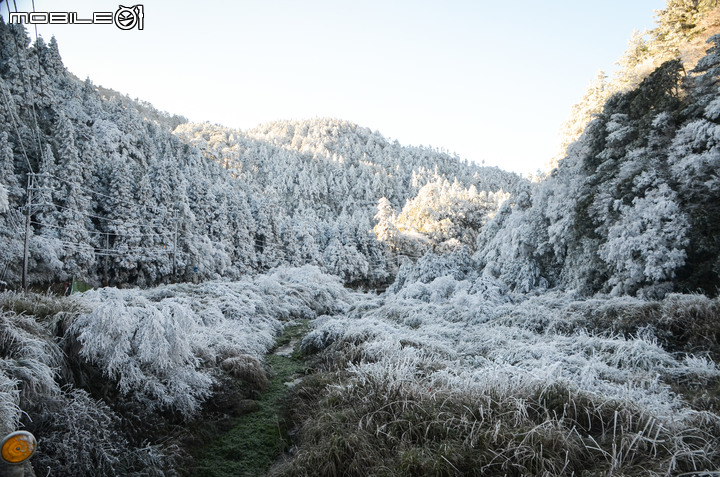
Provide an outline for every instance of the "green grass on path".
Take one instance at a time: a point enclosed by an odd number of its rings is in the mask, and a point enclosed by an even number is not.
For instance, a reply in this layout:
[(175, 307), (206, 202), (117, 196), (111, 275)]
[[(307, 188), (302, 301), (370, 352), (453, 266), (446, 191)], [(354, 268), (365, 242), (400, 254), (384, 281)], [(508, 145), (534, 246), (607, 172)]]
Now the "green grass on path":
[[(258, 410), (238, 418), (235, 426), (228, 432), (211, 442), (200, 450), (197, 456), (197, 466), (191, 474), (200, 477), (256, 477), (264, 475), (269, 468), (288, 447), (290, 443), (287, 433), (287, 424), (284, 418), (284, 405), (290, 389), (284, 384), (293, 379), (293, 375), (303, 373), (306, 368), (303, 361), (296, 352), (290, 358), (273, 354), (266, 355), (266, 362), (270, 369), (270, 385), (257, 401)], [(285, 333), (278, 339), (277, 346), (283, 346), (295, 338), (303, 336), (308, 326), (304, 323), (286, 328)]]

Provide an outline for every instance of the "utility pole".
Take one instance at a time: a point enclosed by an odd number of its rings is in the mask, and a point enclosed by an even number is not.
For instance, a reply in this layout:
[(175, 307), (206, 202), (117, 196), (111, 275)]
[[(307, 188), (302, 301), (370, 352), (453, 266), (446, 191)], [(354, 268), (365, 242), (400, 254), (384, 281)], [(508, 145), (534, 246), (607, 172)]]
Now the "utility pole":
[(109, 263), (108, 265), (109, 257), (109, 233), (108, 231), (105, 235), (105, 247), (104, 270), (104, 285), (106, 288), (109, 284), (108, 279), (108, 273)]
[(29, 251), (30, 230), (31, 220), (32, 196), (33, 191), (36, 187), (35, 176), (33, 172), (28, 173), (27, 188), (27, 202), (26, 206), (27, 210), (26, 219), (25, 232), (24, 251), (23, 262), (22, 285), (23, 288), (26, 292), (28, 287), (27, 278), (28, 271)]
[(177, 212), (177, 209), (174, 210), (174, 227), (173, 250), (173, 274), (172, 279), (174, 283), (176, 280), (176, 271), (177, 241), (178, 229)]

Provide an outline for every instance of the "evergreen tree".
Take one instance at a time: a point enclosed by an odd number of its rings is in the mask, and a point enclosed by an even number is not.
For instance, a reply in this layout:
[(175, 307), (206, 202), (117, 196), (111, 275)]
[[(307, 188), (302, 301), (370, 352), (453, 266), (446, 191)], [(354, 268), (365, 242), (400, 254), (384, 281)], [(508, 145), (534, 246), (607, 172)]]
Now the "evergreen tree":
[(74, 127), (65, 115), (61, 113), (57, 122), (54, 135), (57, 145), (59, 159), (56, 174), (57, 179), (50, 182), (54, 187), (54, 200), (59, 206), (56, 219), (58, 238), (66, 247), (62, 260), (64, 261), (63, 271), (65, 275), (62, 279), (67, 279), (74, 276), (87, 280), (91, 279), (89, 272), (95, 261), (94, 247), (98, 245), (95, 231), (90, 217), (92, 198), (88, 196), (83, 187), (83, 172), (75, 142)]
[(108, 234), (110, 260), (112, 264), (110, 277), (111, 283), (120, 283), (133, 282), (139, 278), (140, 265), (153, 251), (147, 249), (144, 242), (146, 230), (141, 224), (140, 210), (137, 204), (135, 193), (136, 176), (130, 160), (115, 151), (109, 159), (108, 192), (108, 201), (104, 205), (104, 215), (102, 232)]
[(690, 290), (701, 289), (713, 294), (720, 283), (720, 199), (720, 144), (717, 139), (720, 135), (720, 98), (719, 94), (720, 76), (720, 35), (715, 35), (708, 41), (711, 46), (706, 56), (701, 59), (695, 72), (699, 74), (693, 81), (689, 104), (684, 111), (689, 117), (689, 121), (678, 129), (672, 141), (668, 160), (673, 181), (678, 184), (679, 202), (688, 215), (691, 224), (686, 268), (679, 274), (686, 288)]
[(687, 243), (688, 220), (677, 205), (676, 194), (663, 182), (658, 187), (647, 190), (644, 197), (634, 197), (631, 206), (620, 205), (621, 218), (608, 229), (608, 240), (597, 250), (600, 257), (610, 265), (612, 274), (608, 282), (612, 295), (635, 294), (642, 285), (653, 285), (643, 293), (652, 295), (662, 295), (671, 289), (671, 285), (660, 288), (658, 293), (657, 286), (674, 278), (676, 270), (685, 264), (686, 253), (684, 249)]
[(374, 217), (377, 223), (373, 229), (378, 240), (386, 243), (391, 247), (394, 242), (397, 238), (398, 232), (394, 224), (396, 216), (396, 214), (392, 206), (387, 198), (383, 197), (379, 199), (377, 208), (378, 212)]

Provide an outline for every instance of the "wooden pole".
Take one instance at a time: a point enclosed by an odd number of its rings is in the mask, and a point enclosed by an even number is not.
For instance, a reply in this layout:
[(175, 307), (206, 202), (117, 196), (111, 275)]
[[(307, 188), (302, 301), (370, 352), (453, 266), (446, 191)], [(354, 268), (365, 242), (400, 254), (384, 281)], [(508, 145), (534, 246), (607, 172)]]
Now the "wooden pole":
[(176, 275), (177, 267), (176, 269), (177, 245), (178, 226), (177, 215), (177, 209), (174, 212), (174, 232), (173, 255), (173, 275), (172, 279), (174, 283), (176, 280)]
[(25, 231), (24, 251), (23, 262), (22, 284), (23, 290), (27, 291), (28, 285), (27, 274), (28, 276), (29, 246), (31, 219), (32, 195), (35, 184), (35, 178), (33, 173), (28, 173), (27, 192), (27, 203), (26, 205), (27, 209)]
[(106, 233), (105, 247), (104, 270), (104, 286), (107, 287), (108, 285), (109, 253), (109, 233), (110, 232)]

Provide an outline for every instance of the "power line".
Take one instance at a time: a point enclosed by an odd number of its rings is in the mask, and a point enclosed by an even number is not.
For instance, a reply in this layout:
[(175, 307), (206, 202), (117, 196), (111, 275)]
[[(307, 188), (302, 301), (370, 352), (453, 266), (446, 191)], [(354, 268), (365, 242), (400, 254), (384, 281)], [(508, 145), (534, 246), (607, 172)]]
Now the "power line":
[[(113, 223), (130, 226), (134, 226), (140, 228), (150, 228), (159, 226), (159, 224), (154, 224), (146, 225), (135, 223), (136, 222), (125, 221), (118, 219), (112, 219), (105, 217), (99, 216), (85, 212), (82, 212), (75, 209), (57, 204), (51, 203), (42, 203), (38, 204), (33, 204), (42, 207), (48, 206), (49, 207), (56, 207), (58, 208), (72, 211), (84, 216)], [(164, 237), (164, 235), (152, 233), (147, 234), (138, 234), (134, 236), (153, 236)]]
[[(54, 179), (94, 194), (98, 196), (107, 198), (116, 202), (124, 203), (134, 208), (141, 208), (146, 211), (148, 210), (144, 204), (139, 204), (127, 201), (123, 199), (116, 198), (72, 182), (66, 179), (61, 178), (49, 173), (35, 173), (35, 177), (45, 177)], [(124, 224), (128, 224), (128, 221), (120, 221), (88, 214), (84, 213), (85, 215), (102, 220), (120, 222)], [(162, 225), (157, 223), (148, 225), (145, 225), (131, 222), (131, 224), (141, 227), (156, 227)], [(36, 190), (47, 190), (47, 188), (39, 188)], [(149, 236), (154, 234), (148, 234)]]
[(81, 212), (74, 209), (57, 204), (51, 203), (40, 203), (34, 205), (41, 207), (56, 207), (58, 208), (72, 211), (84, 216), (97, 219), (115, 223), (125, 224), (126, 222), (114, 219), (110, 219), (105, 217), (98, 216), (84, 212)]
[(165, 255), (173, 252), (171, 251), (157, 248), (133, 246), (134, 247), (126, 247), (124, 250), (119, 248), (109, 249), (102, 247), (96, 247), (90, 244), (79, 242), (73, 242), (56, 238), (52, 238), (56, 242), (70, 246), (75, 246), (89, 248), (98, 251), (112, 252), (120, 255), (124, 255), (128, 252), (135, 252), (142, 251), (151, 252), (156, 255)]
[(34, 173), (33, 169), (30, 162), (21, 136), (16, 122), (14, 113), (10, 106), (9, 98), (8, 100), (9, 93), (6, 92), (3, 86), (5, 82), (0, 80), (0, 86), (3, 91), (3, 95), (4, 103), (5, 104), (12, 121), (16, 134), (20, 143), (21, 148), (28, 167), (30, 171), (30, 173)]
[[(35, 22), (34, 27), (35, 33), (36, 43), (37, 45), (38, 39), (38, 34), (37, 25)], [(36, 12), (35, 5), (35, 0), (32, 0), (32, 4), (33, 12), (34, 14)], [(38, 62), (38, 67), (40, 67), (39, 61), (39, 57), (37, 58)], [(15, 6), (17, 12), (17, 5), (16, 7)]]
[[(38, 153), (42, 155), (42, 143), (36, 114), (34, 101), (29, 101), (28, 97), (33, 89), (29, 89), (25, 78), (18, 42), (15, 34), (11, 30), (11, 35), (13, 39), (20, 76), (23, 84), (23, 89), (26, 103), (30, 104), (35, 128), (34, 135), (38, 143)], [(8, 22), (10, 15), (9, 1), (8, 4)], [(16, 3), (13, 1), (16, 12), (18, 11)]]
[[(166, 235), (152, 234), (127, 235), (119, 233), (96, 231), (90, 231), (85, 228), (85, 232), (90, 235), (100, 235), (98, 236), (110, 235), (116, 238), (141, 238), (151, 236), (156, 237), (169, 238), (171, 234)], [(45, 227), (67, 231), (73, 232), (77, 232), (80, 230), (56, 225), (46, 224), (31, 220), (31, 224), (36, 225), (41, 227)]]
[(19, 209), (10, 209), (6, 214), (6, 219), (11, 229), (15, 229), (17, 231), (21, 231), (23, 227), (22, 220), (22, 214)]
[(77, 252), (91, 251), (97, 255), (106, 256), (104, 255), (118, 257), (127, 256), (129, 251), (135, 252), (142, 251), (142, 255), (146, 257), (156, 257), (168, 255), (173, 252), (154, 249), (137, 247), (137, 248), (128, 249), (128, 251), (123, 251), (115, 249), (109, 249), (94, 247), (90, 245), (76, 242), (69, 242), (55, 239), (56, 243), (66, 250), (79, 251)]
[(145, 208), (145, 204), (139, 204), (131, 202), (96, 191), (92, 189), (70, 181), (66, 179), (61, 178), (49, 173), (37, 173), (36, 175), (40, 177), (46, 177), (58, 180), (72, 186), (91, 193), (96, 195), (102, 197), (109, 199), (113, 201), (123, 203), (132, 207), (141, 207)]
[[(64, 227), (55, 225), (45, 224), (35, 221), (31, 220), (31, 224), (50, 228), (76, 232), (79, 230), (75, 229), (71, 229), (67, 227)], [(105, 233), (103, 232), (94, 232), (85, 230), (85, 232), (89, 234), (90, 235), (105, 235)]]

